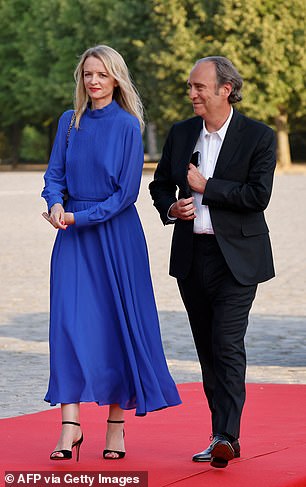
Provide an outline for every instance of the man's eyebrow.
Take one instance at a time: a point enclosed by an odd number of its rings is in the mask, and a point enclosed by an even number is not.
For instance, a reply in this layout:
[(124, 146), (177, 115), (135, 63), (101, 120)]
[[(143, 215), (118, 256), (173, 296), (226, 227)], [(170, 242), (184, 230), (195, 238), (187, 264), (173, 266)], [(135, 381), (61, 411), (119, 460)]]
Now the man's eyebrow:
[[(198, 82), (194, 82), (193, 85), (197, 87), (204, 87), (207, 86), (203, 83)], [(187, 86), (190, 87), (192, 86), (192, 82), (191, 84), (190, 80), (187, 81)]]

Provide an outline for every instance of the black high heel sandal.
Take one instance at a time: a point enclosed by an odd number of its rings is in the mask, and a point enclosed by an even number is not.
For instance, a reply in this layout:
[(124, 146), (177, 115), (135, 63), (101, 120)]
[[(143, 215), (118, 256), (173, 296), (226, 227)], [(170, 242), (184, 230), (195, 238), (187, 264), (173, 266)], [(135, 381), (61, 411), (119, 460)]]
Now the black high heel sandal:
[[(83, 432), (82, 434), (79, 440), (78, 440), (72, 444), (71, 450), (56, 450), (51, 453), (50, 458), (52, 460), (68, 460), (72, 458), (72, 450), (75, 446), (76, 450), (76, 459), (77, 463), (79, 461), (79, 457), (80, 447), (83, 441)], [(76, 426), (80, 426), (80, 423), (69, 421), (62, 421), (62, 424), (71, 424)], [(54, 453), (60, 453), (64, 456), (54, 456), (53, 457)]]
[[(126, 452), (122, 451), (113, 450), (105, 449), (103, 452), (103, 458), (107, 460), (116, 460), (124, 458)], [(107, 423), (123, 423), (126, 421), (122, 420), (118, 420), (118, 421), (107, 419)], [(109, 457), (105, 456), (109, 453), (115, 453), (119, 456), (117, 457)], [(123, 439), (125, 436), (125, 432), (123, 428)]]

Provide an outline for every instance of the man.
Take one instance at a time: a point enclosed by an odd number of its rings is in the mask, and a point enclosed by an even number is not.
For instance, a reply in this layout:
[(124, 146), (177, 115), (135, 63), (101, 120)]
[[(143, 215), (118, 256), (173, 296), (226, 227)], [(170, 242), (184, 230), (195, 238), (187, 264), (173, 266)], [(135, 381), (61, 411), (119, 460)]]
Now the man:
[(270, 199), (275, 165), (275, 138), (272, 129), (261, 123), (248, 118), (232, 108), (233, 104), (241, 100), (242, 79), (230, 60), (217, 56), (200, 59), (192, 69), (188, 80), (189, 94), (196, 117), (174, 124), (169, 133), (150, 190), (155, 205), (164, 224), (174, 223), (174, 229), (170, 261), (170, 275), (177, 278), (180, 293), (187, 311), (202, 371), (204, 388), (212, 418), (212, 442), (207, 449), (193, 456), (195, 462), (209, 461), (213, 467), (221, 468), (227, 466), (229, 460), (240, 456), (239, 436), (241, 415), (245, 399), (245, 379), (246, 359), (244, 341), (250, 309), (255, 296), (258, 283), (274, 277), (273, 259), (267, 225), (263, 213)]

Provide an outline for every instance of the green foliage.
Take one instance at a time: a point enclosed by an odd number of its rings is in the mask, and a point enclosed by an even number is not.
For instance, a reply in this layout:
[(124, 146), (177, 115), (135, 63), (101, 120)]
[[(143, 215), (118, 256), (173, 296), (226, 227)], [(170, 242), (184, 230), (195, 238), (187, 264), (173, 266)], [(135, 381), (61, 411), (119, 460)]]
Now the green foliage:
[(18, 25), (18, 19), (21, 19), (26, 9), (27, 0), (0, 0), (0, 63), (1, 67), (0, 86), (0, 103), (1, 107), (0, 116), (0, 123), (2, 127), (7, 127), (14, 123), (16, 116), (20, 116), (18, 103), (16, 97), (17, 88), (16, 73), (16, 68), (22, 66), (22, 56), (18, 48), (18, 44), (16, 38), (17, 33), (16, 22)]
[(192, 116), (192, 110), (187, 95), (186, 85), (190, 69), (196, 59), (197, 49), (201, 39), (197, 31), (198, 23), (204, 23), (205, 17), (203, 10), (199, 8), (199, 2), (186, 0), (153, 0), (152, 4), (151, 21), (152, 27), (146, 40), (142, 46), (139, 57), (145, 75), (143, 79), (149, 118), (156, 123), (158, 130), (166, 129), (172, 121)]
[(214, 17), (214, 24), (213, 41), (210, 46), (210, 51), (229, 57), (237, 67), (244, 79), (244, 98), (242, 109), (252, 116), (273, 124), (276, 117), (283, 113), (299, 118), (306, 114), (306, 53), (305, 49), (306, 41), (305, 34), (306, 4), (304, 0), (254, 0), (250, 2), (246, 0), (220, 0), (218, 11)]
[(202, 37), (199, 33), (199, 25), (205, 26), (205, 13), (198, 1), (183, 0), (152, 0), (149, 28), (147, 32), (146, 38), (138, 40), (139, 54), (138, 61), (142, 69), (140, 85), (144, 94), (144, 99), (150, 121), (154, 121), (159, 131), (164, 133), (172, 122), (193, 115), (190, 102), (187, 97), (186, 84), (190, 70), (196, 59), (198, 45), (202, 43)]
[(244, 98), (241, 108), (249, 115), (272, 124), (281, 115), (291, 127), (304, 126), (306, 117), (305, 0), (251, 0), (149, 0), (0, 0), (0, 61), (2, 66), (0, 81), (0, 128), (11, 141), (13, 148), (17, 151), (23, 128), (30, 125), (42, 133), (48, 125), (53, 129), (61, 112), (72, 106), (74, 85), (73, 73), (81, 53), (87, 48), (96, 44), (108, 44), (120, 51), (126, 60), (146, 107), (147, 120), (156, 124), (159, 136), (164, 136), (172, 122), (194, 115), (186, 93), (186, 82), (190, 70), (197, 58), (213, 54), (225, 55), (230, 58), (244, 77)]
[(26, 125), (23, 130), (21, 143), (20, 154), (21, 160), (25, 161), (29, 161), (31, 163), (40, 162), (44, 162), (46, 159), (46, 155), (47, 135), (42, 133), (32, 126)]

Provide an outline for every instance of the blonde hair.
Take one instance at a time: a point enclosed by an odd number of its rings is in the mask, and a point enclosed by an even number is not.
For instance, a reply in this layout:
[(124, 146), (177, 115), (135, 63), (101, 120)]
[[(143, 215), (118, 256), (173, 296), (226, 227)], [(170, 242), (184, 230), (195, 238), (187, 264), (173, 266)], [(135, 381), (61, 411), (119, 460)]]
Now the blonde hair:
[(123, 58), (117, 51), (110, 47), (105, 45), (99, 45), (88, 49), (83, 53), (74, 73), (74, 77), (76, 82), (74, 106), (75, 106), (75, 116), (76, 118), (75, 125), (78, 130), (80, 124), (80, 120), (87, 107), (88, 102), (90, 98), (86, 92), (83, 79), (83, 67), (86, 59), (92, 56), (102, 61), (109, 74), (114, 77), (118, 84), (114, 90), (113, 97), (122, 108), (136, 117), (139, 121), (142, 132), (145, 126), (144, 120), (143, 107), (139, 94), (130, 77), (127, 66)]

